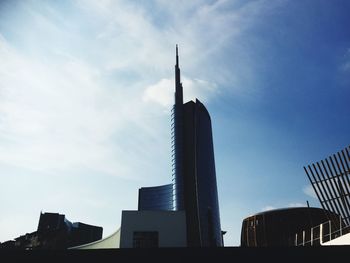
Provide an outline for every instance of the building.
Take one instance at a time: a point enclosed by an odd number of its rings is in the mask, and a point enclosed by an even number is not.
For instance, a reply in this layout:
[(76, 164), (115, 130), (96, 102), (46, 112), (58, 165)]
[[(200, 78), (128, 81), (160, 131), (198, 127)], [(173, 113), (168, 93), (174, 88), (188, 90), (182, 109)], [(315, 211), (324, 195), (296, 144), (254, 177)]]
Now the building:
[(209, 113), (205, 107), (199, 100), (183, 103), (183, 89), (180, 77), (178, 50), (176, 45), (175, 86), (175, 102), (172, 113), (172, 155), (173, 159), (172, 170), (172, 184), (150, 187), (143, 187), (139, 189), (138, 206), (138, 211), (122, 211), (121, 227), (110, 236), (101, 240), (80, 246), (72, 247), (72, 249), (124, 248), (153, 247), (216, 247), (223, 246), (223, 230), (221, 232), (217, 187), (213, 143), (211, 121)]
[[(209, 113), (205, 107), (199, 100), (183, 103), (183, 87), (181, 81), (179, 62), (178, 49), (176, 45), (175, 86), (175, 103), (172, 110), (172, 155), (173, 159), (172, 170), (172, 184), (163, 186), (144, 188), (139, 189), (139, 210), (144, 210), (185, 211), (186, 216), (187, 244), (190, 247), (212, 247), (223, 246), (223, 241), (220, 220), (216, 176), (211, 120)], [(170, 193), (170, 186), (174, 187), (171, 195)]]
[(121, 227), (120, 248), (140, 248), (163, 247), (187, 247), (186, 230), (186, 220), (184, 211), (123, 211), (122, 216)]
[[(327, 216), (327, 221), (319, 225), (316, 230), (312, 232), (306, 230), (306, 235), (303, 241), (298, 240), (297, 245), (305, 245), (305, 239), (310, 241), (310, 245), (320, 244), (324, 246), (343, 245), (350, 245), (350, 146), (348, 146), (343, 149), (334, 154), (333, 154), (322, 160), (311, 164), (303, 168), (314, 190), (322, 208), (323, 208)], [(319, 240), (315, 240), (315, 236), (318, 237)], [(305, 232), (304, 230), (303, 236), (305, 236)]]
[(166, 185), (151, 187), (143, 187), (139, 189), (138, 204), (138, 210), (141, 211), (147, 210), (160, 211), (172, 211), (173, 209), (173, 188), (172, 184), (168, 184)]
[(143, 187), (139, 189), (138, 204), (138, 211), (122, 211), (121, 228), (105, 239), (72, 248), (77, 249), (148, 247), (216, 247), (223, 246), (223, 230), (221, 232), (217, 187), (213, 143), (211, 121), (209, 113), (205, 107), (199, 100), (183, 103), (183, 89), (180, 77), (178, 50), (176, 45), (175, 86), (175, 102), (172, 113), (172, 155), (173, 159), (172, 170), (172, 184), (150, 187)]
[(350, 146), (318, 162), (313, 163), (303, 168), (314, 190), (322, 208), (312, 208), (306, 207), (281, 209), (263, 212), (249, 217), (243, 220), (241, 235), (241, 246), (302, 246), (317, 246), (350, 245)]
[[(306, 237), (310, 237), (311, 229), (327, 221), (327, 215), (324, 210), (320, 208), (302, 207), (298, 207), (294, 208), (288, 208), (272, 210), (259, 213), (248, 217), (243, 220), (241, 234), (241, 247), (258, 247), (295, 246), (296, 242), (299, 243), (303, 240), (296, 240), (296, 238), (304, 238), (304, 243), (310, 240), (305, 240)], [(304, 235), (299, 235), (304, 232)]]
[(90, 225), (79, 222), (72, 223), (64, 217), (66, 215), (55, 213), (40, 213), (40, 216), (37, 231), (23, 235), (11, 241), (5, 242), (0, 245), (1, 248), (23, 249), (64, 249), (70, 247), (92, 242), (101, 239), (102, 237), (103, 228), (101, 227)]
[(175, 211), (186, 211), (187, 235), (188, 247), (214, 247), (223, 246), (218, 200), (214, 153), (211, 122), (209, 113), (203, 104), (197, 99), (183, 104), (183, 87), (181, 82), (178, 53), (178, 50), (176, 46), (175, 84), (175, 104), (173, 108), (173, 153), (174, 151), (173, 166), (174, 200)]
[(145, 210), (143, 211), (122, 211), (121, 227), (111, 235), (103, 239), (90, 243), (78, 246), (72, 247), (69, 249), (96, 249), (119, 248), (137, 248), (180, 247), (187, 247), (186, 228), (186, 219), (184, 211)]

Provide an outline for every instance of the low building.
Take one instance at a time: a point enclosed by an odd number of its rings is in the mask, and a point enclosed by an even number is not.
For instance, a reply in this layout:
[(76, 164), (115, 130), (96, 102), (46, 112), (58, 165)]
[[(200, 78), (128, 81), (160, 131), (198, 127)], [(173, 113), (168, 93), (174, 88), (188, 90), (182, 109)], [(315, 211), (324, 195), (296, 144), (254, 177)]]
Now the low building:
[(186, 226), (186, 219), (184, 211), (123, 211), (122, 215), (121, 230), (121, 240), (120, 247), (123, 248), (157, 247), (187, 247)]
[(69, 249), (96, 249), (119, 248), (141, 248), (164, 247), (187, 247), (186, 226), (186, 217), (184, 211), (123, 211), (122, 213), (121, 228), (119, 229), (111, 235), (98, 241), (78, 246), (72, 247)]
[[(296, 235), (304, 231), (310, 231), (312, 227), (314, 227), (328, 221), (327, 213), (322, 208), (308, 207), (298, 207), (294, 208), (286, 208), (267, 211), (256, 214), (248, 217), (243, 220), (241, 234), (241, 246), (246, 247), (260, 247), (283, 246), (294, 246), (296, 241)], [(307, 237), (310, 233), (305, 233)]]
[(26, 234), (16, 238), (12, 241), (8, 241), (0, 244), (0, 248), (19, 249), (66, 249), (66, 248), (92, 242), (101, 239), (102, 237), (103, 228), (101, 227), (90, 225), (79, 222), (72, 223), (64, 217), (66, 215), (55, 213), (41, 213), (40, 216), (37, 231)]

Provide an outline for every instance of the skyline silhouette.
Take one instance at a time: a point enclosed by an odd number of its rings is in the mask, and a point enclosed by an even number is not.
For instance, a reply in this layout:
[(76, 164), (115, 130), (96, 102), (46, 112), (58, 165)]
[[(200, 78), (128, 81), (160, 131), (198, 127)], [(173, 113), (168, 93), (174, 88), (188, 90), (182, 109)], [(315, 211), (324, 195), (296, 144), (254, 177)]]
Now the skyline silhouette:
[(211, 116), (221, 223), (222, 229), (227, 230), (225, 245), (239, 246), (242, 219), (263, 210), (292, 206), (306, 206), (306, 199), (313, 206), (320, 207), (302, 167), (323, 159), (349, 145), (349, 132), (350, 38), (348, 31), (350, 5), (347, 0), (311, 2), (279, 1), (201, 1), (181, 4), (158, 2), (140, 3), (87, 1), (83, 3), (67, 1), (1, 1), (0, 6), (0, 189), (0, 243), (36, 229), (39, 211), (65, 213), (73, 221), (79, 220), (103, 227), (106, 236), (120, 224), (120, 212), (124, 209), (137, 209), (137, 189), (158, 184), (167, 184), (171, 179), (171, 149), (170, 118), (173, 101), (173, 48), (176, 42), (181, 48), (181, 67), (185, 102), (197, 97), (205, 104)]

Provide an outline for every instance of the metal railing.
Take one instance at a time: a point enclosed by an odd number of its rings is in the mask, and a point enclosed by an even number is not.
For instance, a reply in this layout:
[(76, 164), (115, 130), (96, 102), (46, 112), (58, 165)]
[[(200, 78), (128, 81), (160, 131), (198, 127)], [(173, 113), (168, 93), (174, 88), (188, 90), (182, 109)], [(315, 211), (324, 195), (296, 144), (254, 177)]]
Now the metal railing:
[(295, 243), (294, 241), (295, 246), (319, 246), (326, 242), (330, 241), (341, 236), (345, 234), (350, 233), (350, 225), (345, 226), (340, 219), (340, 223), (336, 224), (332, 221), (328, 221), (312, 228), (295, 234)]

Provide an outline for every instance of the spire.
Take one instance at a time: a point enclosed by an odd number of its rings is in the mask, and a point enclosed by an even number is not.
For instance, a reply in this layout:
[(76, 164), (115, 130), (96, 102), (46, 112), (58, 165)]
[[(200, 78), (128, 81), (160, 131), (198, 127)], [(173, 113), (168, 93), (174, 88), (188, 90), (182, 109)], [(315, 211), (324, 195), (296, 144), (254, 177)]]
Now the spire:
[(178, 53), (178, 46), (176, 43), (176, 57), (175, 74), (175, 105), (182, 105), (183, 103), (183, 90), (181, 81), (180, 76), (179, 60)]
[(176, 66), (179, 67), (179, 63), (178, 54), (178, 46), (176, 43)]

